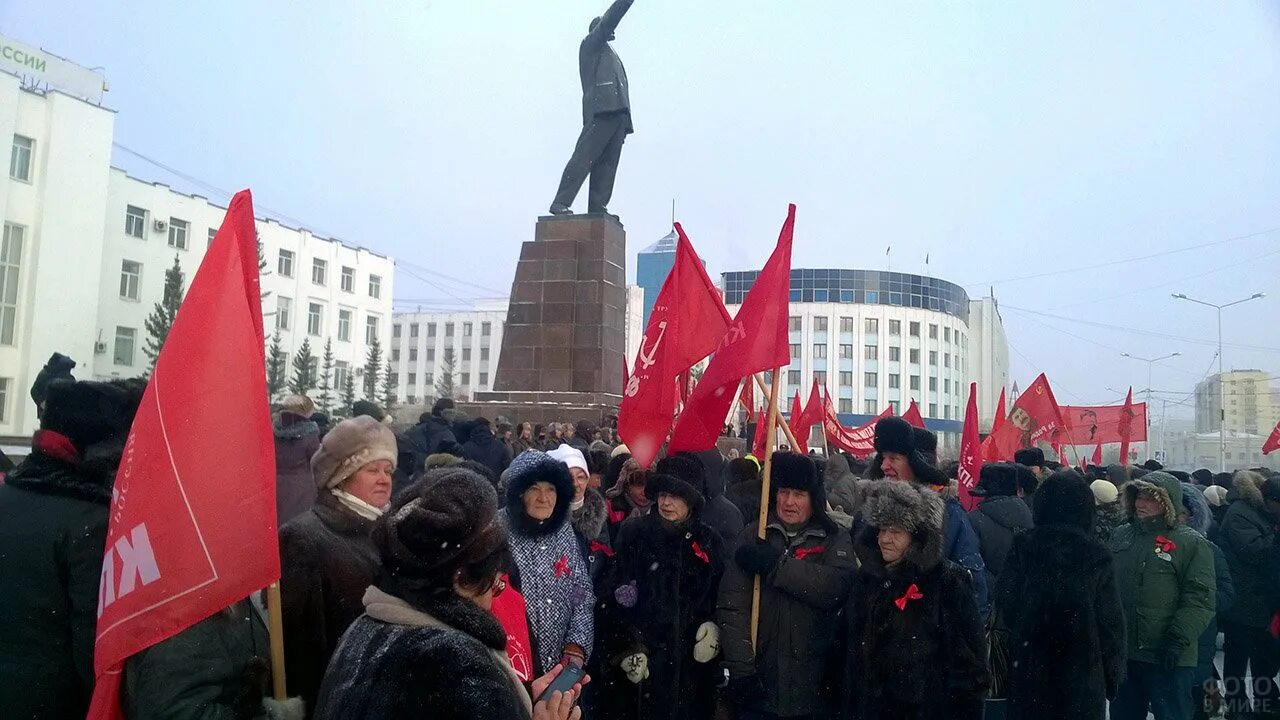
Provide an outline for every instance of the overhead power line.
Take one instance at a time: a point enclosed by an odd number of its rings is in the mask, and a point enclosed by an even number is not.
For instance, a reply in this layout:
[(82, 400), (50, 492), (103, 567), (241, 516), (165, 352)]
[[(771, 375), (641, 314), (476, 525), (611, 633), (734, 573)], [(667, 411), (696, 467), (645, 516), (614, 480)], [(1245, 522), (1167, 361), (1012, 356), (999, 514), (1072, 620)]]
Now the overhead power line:
[[(1144, 329), (1127, 327), (1063, 316), (1000, 303), (1001, 310), (1006, 309), (1021, 313), (1048, 318), (1105, 329), (1170, 340), (1208, 346), (1217, 346), (1218, 342), (1214, 340), (1173, 335)], [(1275, 347), (1223, 342), (1223, 346), (1228, 347), (1266, 352), (1275, 352), (1280, 353), (1280, 348)]]

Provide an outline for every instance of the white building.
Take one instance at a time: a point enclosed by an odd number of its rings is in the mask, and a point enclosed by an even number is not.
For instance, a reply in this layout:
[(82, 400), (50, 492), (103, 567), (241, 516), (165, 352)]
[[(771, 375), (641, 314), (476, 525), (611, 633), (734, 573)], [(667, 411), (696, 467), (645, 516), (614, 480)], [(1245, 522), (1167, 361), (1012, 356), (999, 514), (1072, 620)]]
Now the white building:
[(970, 300), (969, 323), (969, 366), (971, 370), (969, 380), (977, 383), (979, 423), (981, 433), (990, 432), (1001, 392), (1009, 384), (1009, 349), (997, 301), (992, 296)]
[[(997, 313), (992, 316), (997, 331), (984, 333), (982, 325), (974, 326), (971, 302), (963, 288), (943, 280), (917, 275), (870, 270), (792, 269), (791, 274), (790, 331), (791, 359), (780, 389), (788, 407), (796, 391), (806, 400), (814, 377), (828, 391), (845, 425), (860, 424), (892, 404), (900, 415), (914, 398), (929, 427), (939, 433), (941, 448), (956, 448), (968, 397), (968, 383), (984, 376), (999, 378), (1007, 376), (1007, 347)], [(722, 281), (727, 308), (736, 315), (758, 272), (724, 272)], [(983, 368), (975, 366), (975, 348), (989, 341), (995, 351), (982, 355)]]
[[(455, 399), (473, 400), (475, 392), (492, 391), (502, 345), (502, 338), (508, 307), (508, 298), (479, 300), (471, 310), (398, 312), (394, 314), (389, 358), (397, 377), (397, 396), (399, 401), (410, 405), (429, 404), (438, 396), (437, 387), (442, 378), (445, 348), (453, 350)], [(627, 287), (626, 343), (628, 362), (635, 357), (642, 334), (643, 288), (633, 285)]]
[[(134, 179), (110, 165), (114, 112), (53, 87), (30, 88), (19, 77), (0, 71), (0, 138), (11, 139), (9, 172), (0, 178), (0, 218), (4, 223), (0, 247), (0, 435), (26, 436), (38, 426), (28, 389), (51, 354), (57, 350), (77, 361), (76, 378), (134, 377), (147, 369), (145, 319), (162, 296), (165, 272), (178, 256), (188, 286), (226, 209), (199, 196), (185, 195), (166, 186)], [(291, 356), (307, 338), (317, 356), (331, 337), (341, 373), (361, 367), (373, 332), (385, 341), (390, 327), (393, 260), (269, 220), (259, 220), (258, 226), (268, 267), (262, 281), (268, 333), (275, 323), (281, 326), (283, 346)]]

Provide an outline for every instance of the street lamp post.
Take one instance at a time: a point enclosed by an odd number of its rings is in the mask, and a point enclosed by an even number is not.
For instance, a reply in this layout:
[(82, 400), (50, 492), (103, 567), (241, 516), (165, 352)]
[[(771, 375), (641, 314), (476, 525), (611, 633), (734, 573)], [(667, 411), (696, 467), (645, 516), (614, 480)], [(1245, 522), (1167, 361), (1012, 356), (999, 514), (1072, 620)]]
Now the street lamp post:
[(1219, 415), (1220, 433), (1220, 472), (1226, 472), (1225, 449), (1225, 383), (1223, 375), (1222, 320), (1222, 309), (1265, 297), (1265, 293), (1256, 293), (1247, 298), (1224, 304), (1216, 304), (1192, 298), (1183, 293), (1175, 293), (1171, 296), (1176, 299), (1182, 299), (1216, 309), (1217, 313), (1218, 335), (1218, 374), (1220, 409)]
[(1154, 358), (1146, 358), (1133, 355), (1127, 352), (1122, 352), (1122, 356), (1128, 358), (1148, 363), (1148, 381), (1145, 394), (1145, 400), (1147, 420), (1146, 422), (1148, 439), (1146, 445), (1148, 451), (1151, 447), (1149, 438), (1151, 425), (1151, 403), (1152, 371), (1154, 363), (1160, 361), (1169, 359), (1180, 356), (1181, 352), (1174, 352), (1167, 355)]

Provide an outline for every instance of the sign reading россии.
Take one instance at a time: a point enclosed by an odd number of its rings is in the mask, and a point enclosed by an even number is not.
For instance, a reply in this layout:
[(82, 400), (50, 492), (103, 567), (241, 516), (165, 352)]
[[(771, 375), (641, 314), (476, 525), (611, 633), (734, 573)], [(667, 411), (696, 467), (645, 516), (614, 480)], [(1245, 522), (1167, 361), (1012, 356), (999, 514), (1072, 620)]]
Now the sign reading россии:
[(34, 87), (41, 90), (56, 89), (99, 105), (107, 83), (101, 74), (39, 49), (0, 35), (0, 71), (18, 75), (25, 87)]

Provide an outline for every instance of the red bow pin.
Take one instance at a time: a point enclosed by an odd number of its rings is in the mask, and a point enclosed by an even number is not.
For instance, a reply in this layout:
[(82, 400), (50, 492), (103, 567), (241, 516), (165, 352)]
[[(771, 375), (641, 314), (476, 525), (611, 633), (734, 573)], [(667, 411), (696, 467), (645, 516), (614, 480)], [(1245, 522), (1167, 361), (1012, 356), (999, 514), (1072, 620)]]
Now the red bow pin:
[(570, 573), (570, 569), (567, 555), (563, 555), (554, 565), (554, 572), (556, 577), (567, 577)]
[(1155, 539), (1159, 551), (1166, 553), (1170, 553), (1177, 549), (1176, 544), (1171, 540), (1163, 536), (1157, 536)]
[(706, 564), (710, 564), (709, 556), (696, 540), (692, 544), (693, 553)]
[(810, 555), (820, 554), (824, 552), (825, 548), (821, 546), (817, 546), (809, 548), (796, 548), (794, 556), (797, 560), (801, 560)]
[(907, 603), (912, 600), (921, 600), (924, 596), (919, 590), (917, 585), (913, 583), (909, 586), (904, 595), (894, 601), (895, 604), (900, 611), (905, 611)]
[(615, 553), (609, 546), (602, 543), (597, 540), (592, 540), (590, 543), (589, 549), (591, 553), (599, 552), (611, 559)]

